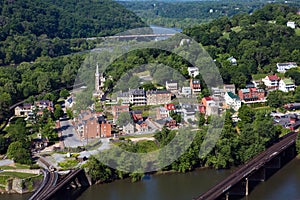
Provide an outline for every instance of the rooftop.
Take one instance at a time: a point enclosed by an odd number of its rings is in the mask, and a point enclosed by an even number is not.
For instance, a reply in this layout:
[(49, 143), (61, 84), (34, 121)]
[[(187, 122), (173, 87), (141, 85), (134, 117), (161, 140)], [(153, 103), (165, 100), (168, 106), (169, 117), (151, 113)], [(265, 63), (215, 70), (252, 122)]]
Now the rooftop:
[(287, 85), (294, 85), (294, 83), (292, 79), (283, 79), (282, 81)]

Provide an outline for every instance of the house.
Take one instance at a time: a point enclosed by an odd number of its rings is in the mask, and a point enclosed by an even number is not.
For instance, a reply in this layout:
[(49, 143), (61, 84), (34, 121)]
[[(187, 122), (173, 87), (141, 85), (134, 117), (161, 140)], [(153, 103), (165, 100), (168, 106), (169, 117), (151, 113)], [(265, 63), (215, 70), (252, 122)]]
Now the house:
[(300, 125), (300, 121), (297, 115), (295, 114), (283, 114), (285, 115), (278, 116), (274, 116), (274, 120), (275, 124), (281, 125), (281, 126), (285, 128), (289, 128), (291, 131), (295, 131)]
[(215, 87), (211, 87), (212, 96), (215, 97), (223, 97), (225, 94), (225, 90), (223, 88)]
[(95, 113), (88, 110), (82, 110), (80, 114), (78, 116), (76, 120), (76, 129), (79, 135), (82, 139), (90, 139), (104, 137), (111, 137), (111, 124), (106, 121), (104, 117), (100, 115), (100, 116)]
[(241, 101), (239, 97), (233, 93), (231, 92), (226, 92), (225, 95), (225, 101), (227, 105), (236, 111), (238, 111), (238, 110), (241, 106)]
[(288, 78), (290, 79), (283, 79), (279, 81), (279, 90), (283, 91), (284, 92), (294, 91), (295, 89), (295, 85), (292, 79)]
[(33, 105), (31, 104), (24, 104), (21, 106), (17, 106), (14, 110), (15, 116), (30, 116), (28, 115), (33, 114)]
[(300, 103), (288, 103), (290, 104), (285, 104), (283, 107), (288, 110), (299, 110), (300, 108)]
[(234, 94), (236, 94), (236, 89), (234, 84), (224, 84), (223, 88), (225, 92), (230, 92)]
[(191, 96), (192, 92), (191, 88), (189, 87), (182, 87), (182, 92), (181, 93), (182, 95), (187, 97), (190, 96)]
[(113, 106), (112, 107), (112, 113), (113, 117), (113, 121), (115, 124), (117, 120), (119, 115), (121, 115), (119, 114), (125, 112), (129, 113), (129, 105), (115, 105)]
[(201, 103), (204, 107), (208, 107), (206, 106), (213, 101), (213, 98), (211, 97), (204, 97), (205, 98), (202, 98)]
[(269, 75), (262, 79), (262, 80), (266, 86), (266, 87), (269, 91), (273, 90), (277, 90), (279, 86), (279, 84), (280, 78), (275, 74), (273, 75)]
[(172, 95), (170, 91), (164, 90), (149, 90), (151, 91), (147, 91), (147, 105), (154, 105), (167, 104), (171, 102), (171, 99)]
[(298, 65), (294, 62), (288, 62), (286, 63), (278, 63), (276, 64), (277, 70), (277, 71), (281, 73), (285, 73), (286, 71), (290, 69), (298, 67), (296, 66)]
[(244, 89), (240, 89), (238, 93), (239, 98), (243, 101), (242, 102), (246, 103), (261, 102), (265, 102), (265, 91), (263, 89), (251, 88), (248, 88)]
[(287, 23), (287, 27), (289, 27), (293, 29), (297, 28), (296, 27), (296, 26), (295, 22), (291, 21), (288, 21)]
[(173, 93), (178, 91), (178, 82), (177, 81), (169, 80), (171, 81), (166, 81), (166, 90), (167, 90)]
[(194, 78), (199, 75), (199, 68), (197, 67), (188, 67), (188, 73), (190, 77)]
[(67, 108), (71, 108), (74, 104), (73, 96), (69, 96), (65, 101), (65, 107)]
[(126, 104), (141, 105), (145, 105), (147, 104), (146, 93), (144, 89), (129, 89), (129, 91), (127, 92), (119, 92), (117, 95), (117, 102), (122, 102), (122, 104)]
[(235, 57), (234, 59), (233, 55), (231, 58), (230, 56), (227, 60), (233, 65), (237, 65), (237, 61)]
[(190, 79), (190, 87), (192, 91), (192, 94), (198, 94), (202, 91), (201, 90), (200, 80), (196, 79)]
[(144, 121), (140, 121), (136, 123), (136, 128), (139, 133), (145, 133), (149, 131), (149, 129), (148, 124)]
[(40, 110), (49, 109), (47, 110), (52, 111), (54, 110), (53, 103), (52, 101), (48, 100), (41, 100), (39, 101), (35, 101), (34, 105)]
[(133, 110), (132, 112), (131, 110), (131, 115), (133, 119), (135, 122), (139, 121), (143, 121), (142, 111), (140, 110)]
[(165, 106), (164, 106), (167, 110), (171, 111), (172, 110), (176, 110), (175, 105), (171, 103), (172, 104), (165, 104)]
[(102, 121), (100, 124), (100, 137), (111, 137), (111, 135), (112, 129), (111, 124), (106, 121)]
[(191, 121), (195, 121), (196, 119), (196, 114), (195, 109), (191, 107), (186, 107), (188, 108), (183, 108), (182, 111), (183, 118), (185, 122), (189, 122), (191, 119)]
[(163, 107), (160, 107), (156, 108), (156, 119), (160, 120), (158, 119), (163, 119), (169, 117), (169, 110), (167, 108)]
[(134, 125), (131, 123), (127, 123), (129, 124), (123, 125), (123, 133), (126, 134), (134, 134)]

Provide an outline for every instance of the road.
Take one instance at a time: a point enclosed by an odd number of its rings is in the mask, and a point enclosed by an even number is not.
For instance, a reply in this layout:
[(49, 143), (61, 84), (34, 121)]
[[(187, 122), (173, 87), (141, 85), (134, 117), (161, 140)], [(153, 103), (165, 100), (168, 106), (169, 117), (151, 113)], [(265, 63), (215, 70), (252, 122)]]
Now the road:
[(60, 121), (60, 127), (62, 131), (62, 139), (64, 143), (65, 147), (70, 147), (74, 148), (79, 146), (83, 146), (83, 142), (80, 139), (75, 130), (75, 129), (70, 120), (65, 120), (67, 121)]

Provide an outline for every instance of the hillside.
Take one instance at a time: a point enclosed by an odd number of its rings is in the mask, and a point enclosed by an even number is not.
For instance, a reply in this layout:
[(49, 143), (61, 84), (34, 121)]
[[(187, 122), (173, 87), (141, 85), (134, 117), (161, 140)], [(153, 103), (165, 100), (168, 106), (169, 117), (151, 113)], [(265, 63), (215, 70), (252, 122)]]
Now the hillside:
[[(261, 9), (255, 11), (252, 15), (246, 14), (240, 14), (236, 15), (231, 18), (223, 17), (213, 21), (207, 24), (203, 24), (189, 29), (185, 29), (184, 33), (192, 37), (206, 48), (213, 59), (215, 59), (225, 83), (234, 83), (239, 88), (245, 87), (245, 83), (251, 81), (251, 74), (276, 73), (276, 63), (281, 62), (295, 62), (300, 63), (300, 41), (299, 28), (293, 29), (287, 26), (287, 21), (292, 21), (299, 26), (300, 22), (300, 16), (297, 12), (298, 8), (279, 4), (269, 4)], [(232, 56), (237, 59), (238, 66), (232, 66), (227, 59)]]
[(136, 15), (119, 4), (111, 0), (103, 0), (99, 1), (91, 0), (66, 0), (62, 1), (54, 0), (0, 0), (0, 65), (16, 64), (25, 61), (32, 61), (41, 56), (48, 56), (53, 57), (66, 54), (71, 53), (77, 50), (84, 50), (93, 47), (92, 45), (80, 40), (71, 41), (67, 39), (112, 35), (128, 29), (146, 26)]

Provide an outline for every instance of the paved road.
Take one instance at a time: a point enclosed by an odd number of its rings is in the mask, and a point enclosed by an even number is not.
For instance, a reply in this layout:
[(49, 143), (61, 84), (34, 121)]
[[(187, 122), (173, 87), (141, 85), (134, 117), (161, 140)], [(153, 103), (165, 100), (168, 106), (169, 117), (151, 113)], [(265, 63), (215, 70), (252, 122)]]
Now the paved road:
[(81, 141), (79, 137), (75, 131), (75, 129), (71, 122), (68, 120), (66, 121), (62, 121), (60, 122), (60, 126), (62, 130), (62, 136), (65, 147), (74, 147), (83, 146), (83, 142)]
[(12, 164), (15, 162), (12, 160), (6, 159), (4, 160), (0, 160), (0, 166), (3, 166)]

